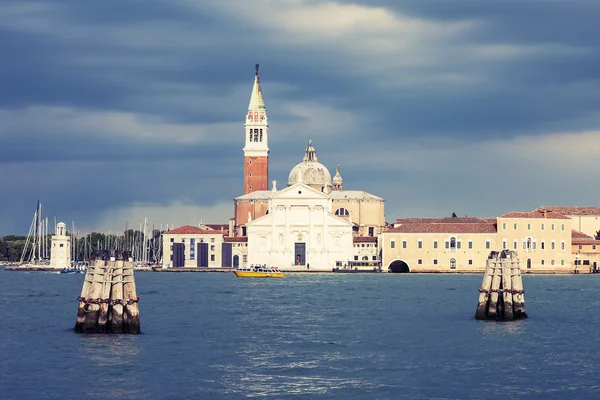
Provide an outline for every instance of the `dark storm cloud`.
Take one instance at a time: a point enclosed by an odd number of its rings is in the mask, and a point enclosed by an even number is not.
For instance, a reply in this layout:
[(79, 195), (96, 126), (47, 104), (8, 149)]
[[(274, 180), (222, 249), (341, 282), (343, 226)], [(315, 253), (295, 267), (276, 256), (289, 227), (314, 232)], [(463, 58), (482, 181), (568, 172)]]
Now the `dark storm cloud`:
[[(474, 189), (466, 183), (458, 191), (446, 174), (410, 171), (410, 164), (368, 162), (380, 152), (395, 149), (400, 155), (416, 144), (432, 149), (462, 147), (466, 144), (561, 132), (597, 130), (600, 125), (600, 52), (598, 47), (600, 2), (534, 1), (527, 2), (344, 0), (340, 4), (386, 7), (412, 22), (427, 22), (424, 28), (406, 31), (371, 26), (362, 34), (322, 34), (310, 27), (311, 21), (279, 21), (268, 18), (272, 9), (290, 10), (305, 3), (273, 3), (261, 9), (266, 18), (257, 22), (235, 2), (228, 8), (211, 1), (85, 2), (74, 1), (18, 1), (0, 5), (0, 80), (0, 171), (4, 177), (0, 233), (22, 231), (38, 196), (51, 209), (92, 226), (101, 211), (143, 201), (165, 204), (178, 199), (189, 199), (203, 206), (241, 194), (243, 120), (252, 82), (254, 64), (259, 61), (271, 127), (271, 176), (284, 186), (290, 168), (300, 160), (308, 136), (315, 140), (319, 157), (332, 171), (339, 160), (349, 185), (387, 197), (387, 214), (434, 211), (443, 200), (439, 193), (454, 204), (462, 203)], [(407, 45), (380, 51), (355, 47), (389, 35), (390, 43), (407, 41)], [(465, 23), (465, 28), (436, 36), (434, 27)], [(164, 126), (149, 138), (142, 133), (153, 125), (152, 116)], [(504, 176), (520, 172), (492, 162), (489, 169), (504, 169)], [(483, 212), (496, 200), (483, 196), (478, 209)], [(332, 112), (329, 119), (317, 112), (325, 107)], [(485, 178), (470, 177), (478, 185), (485, 185)], [(407, 202), (394, 201), (400, 191)], [(470, 169), (455, 161), (463, 174)], [(195, 128), (207, 127), (194, 138)], [(106, 195), (119, 187), (119, 196)], [(206, 140), (212, 130), (216, 140)], [(326, 2), (312, 1), (314, 7)]]

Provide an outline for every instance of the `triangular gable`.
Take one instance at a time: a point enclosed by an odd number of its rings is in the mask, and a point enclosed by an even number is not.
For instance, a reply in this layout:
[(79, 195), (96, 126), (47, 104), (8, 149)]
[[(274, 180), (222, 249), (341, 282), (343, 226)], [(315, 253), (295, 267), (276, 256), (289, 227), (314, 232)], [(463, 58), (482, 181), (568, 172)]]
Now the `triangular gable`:
[(305, 184), (301, 183), (296, 183), (284, 189), (278, 191), (273, 194), (271, 198), (274, 199), (312, 199), (316, 198), (327, 199), (330, 197), (327, 194), (313, 188)]

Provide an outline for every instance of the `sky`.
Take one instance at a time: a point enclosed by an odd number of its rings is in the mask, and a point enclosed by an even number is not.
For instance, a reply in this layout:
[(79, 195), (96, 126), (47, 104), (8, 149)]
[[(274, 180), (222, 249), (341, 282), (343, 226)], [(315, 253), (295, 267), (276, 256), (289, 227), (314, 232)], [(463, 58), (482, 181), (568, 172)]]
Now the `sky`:
[(355, 0), (322, 1), (318, 0), (168, 0), (140, 1), (105, 0), (101, 2), (3, 0), (0, 9), (0, 234), (27, 234), (38, 198), (52, 225), (54, 218), (81, 231), (119, 231), (140, 225), (146, 217), (149, 226), (227, 222), (233, 215), (233, 198), (243, 194), (244, 123), (254, 77), (254, 65), (259, 62), (261, 83), (269, 120), (270, 178), (283, 187), (293, 166), (302, 160), (308, 138), (313, 141), (319, 160), (334, 174), (338, 162), (346, 189), (364, 190), (385, 199), (386, 222), (401, 217), (475, 216), (494, 217), (512, 211), (527, 211), (542, 205), (598, 206), (600, 197), (600, 1), (592, 0)]

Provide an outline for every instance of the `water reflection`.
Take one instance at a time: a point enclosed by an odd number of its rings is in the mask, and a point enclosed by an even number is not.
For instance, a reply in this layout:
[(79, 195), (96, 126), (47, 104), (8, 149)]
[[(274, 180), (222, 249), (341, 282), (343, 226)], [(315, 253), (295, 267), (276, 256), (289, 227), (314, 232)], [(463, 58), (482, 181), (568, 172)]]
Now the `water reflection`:
[(523, 333), (523, 327), (527, 320), (517, 320), (513, 321), (479, 321), (483, 326), (479, 329), (483, 334), (490, 335), (501, 335), (506, 334), (519, 335)]
[(123, 335), (81, 334), (79, 338), (83, 363), (88, 366), (91, 374), (100, 373), (103, 379), (99, 380), (91, 379), (86, 388), (88, 397), (107, 399), (125, 398), (132, 399), (146, 397), (146, 395), (138, 376), (141, 339), (138, 335)]

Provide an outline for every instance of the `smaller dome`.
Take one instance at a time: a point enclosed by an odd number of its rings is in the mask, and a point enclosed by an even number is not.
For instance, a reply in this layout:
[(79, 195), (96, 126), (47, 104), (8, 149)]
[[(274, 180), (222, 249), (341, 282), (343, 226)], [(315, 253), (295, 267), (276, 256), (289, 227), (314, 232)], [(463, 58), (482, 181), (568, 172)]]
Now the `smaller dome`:
[(339, 168), (339, 164), (338, 164), (336, 169), (336, 173), (332, 180), (332, 183), (335, 185), (342, 185), (343, 181), (343, 180), (340, 174)]

